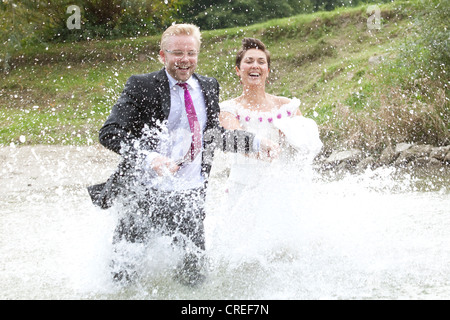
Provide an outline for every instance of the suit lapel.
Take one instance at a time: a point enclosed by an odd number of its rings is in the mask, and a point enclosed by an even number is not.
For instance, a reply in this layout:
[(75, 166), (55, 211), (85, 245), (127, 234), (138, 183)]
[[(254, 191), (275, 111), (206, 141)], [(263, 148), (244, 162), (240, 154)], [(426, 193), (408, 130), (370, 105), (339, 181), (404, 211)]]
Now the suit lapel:
[(214, 101), (213, 97), (211, 97), (211, 95), (214, 91), (212, 86), (210, 82), (206, 80), (201, 76), (194, 74), (194, 75), (198, 80), (200, 84), (204, 97), (207, 116), (207, 126), (205, 127), (209, 127), (209, 124), (211, 124), (211, 120), (213, 119), (214, 115), (217, 111), (218, 110), (215, 110), (213, 101)]
[(158, 81), (158, 84), (156, 88), (156, 89), (159, 93), (161, 97), (161, 108), (163, 115), (165, 119), (168, 119), (170, 112), (170, 102), (171, 104), (170, 95), (170, 91), (169, 82), (164, 68), (160, 72), (158, 72), (154, 79)]

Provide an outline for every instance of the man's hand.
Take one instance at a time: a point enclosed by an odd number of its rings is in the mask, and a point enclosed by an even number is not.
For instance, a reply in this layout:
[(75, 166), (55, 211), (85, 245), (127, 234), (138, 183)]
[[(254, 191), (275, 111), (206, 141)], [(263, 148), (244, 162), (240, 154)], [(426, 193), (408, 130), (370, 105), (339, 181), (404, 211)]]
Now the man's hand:
[(280, 148), (278, 144), (270, 140), (266, 139), (261, 139), (260, 145), (260, 149), (259, 154), (260, 158), (264, 160), (271, 161), (278, 158), (280, 150)]
[(172, 160), (169, 158), (165, 157), (161, 155), (157, 155), (151, 162), (151, 166), (154, 171), (160, 176), (173, 175), (178, 171), (180, 167)]

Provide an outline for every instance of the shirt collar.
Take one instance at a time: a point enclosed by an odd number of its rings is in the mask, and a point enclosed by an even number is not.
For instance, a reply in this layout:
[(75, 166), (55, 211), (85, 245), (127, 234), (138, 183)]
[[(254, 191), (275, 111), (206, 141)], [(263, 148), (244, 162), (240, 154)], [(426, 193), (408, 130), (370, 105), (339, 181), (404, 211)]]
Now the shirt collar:
[[(198, 80), (195, 77), (191, 76), (186, 82), (190, 88), (198, 88), (199, 86)], [(169, 84), (170, 88), (174, 88), (177, 84), (179, 82), (175, 79), (165, 70), (167, 76), (169, 81)]]

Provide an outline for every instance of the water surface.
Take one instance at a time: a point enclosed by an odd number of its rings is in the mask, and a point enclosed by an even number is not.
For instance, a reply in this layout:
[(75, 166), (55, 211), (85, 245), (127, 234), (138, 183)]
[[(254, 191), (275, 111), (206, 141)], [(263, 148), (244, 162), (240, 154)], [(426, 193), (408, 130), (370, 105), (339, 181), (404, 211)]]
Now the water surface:
[(252, 230), (252, 241), (243, 245), (239, 237), (224, 232), (223, 221), (227, 219), (220, 201), (223, 197), (223, 163), (217, 164), (209, 191), (206, 225), (209, 272), (206, 283), (196, 288), (181, 286), (172, 276), (176, 255), (164, 239), (159, 239), (148, 248), (137, 248), (143, 274), (137, 283), (127, 286), (112, 283), (109, 272), (112, 235), (117, 217), (114, 210), (101, 210), (92, 206), (85, 187), (90, 184), (100, 182), (112, 173), (118, 161), (117, 157), (100, 147), (35, 147), (0, 148), (1, 169), (0, 190), (0, 298), (5, 299), (450, 299), (450, 293), (450, 173), (448, 168), (404, 170), (381, 168), (356, 174), (338, 173), (317, 173), (307, 191), (299, 195), (302, 203), (287, 214), (271, 209), (258, 213), (268, 227), (245, 225), (245, 218), (235, 230)]

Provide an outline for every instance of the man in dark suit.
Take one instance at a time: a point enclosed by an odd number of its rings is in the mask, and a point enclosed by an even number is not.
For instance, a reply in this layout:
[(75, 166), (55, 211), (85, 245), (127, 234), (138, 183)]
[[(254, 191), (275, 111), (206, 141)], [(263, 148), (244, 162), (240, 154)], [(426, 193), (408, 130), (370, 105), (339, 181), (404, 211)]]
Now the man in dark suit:
[[(115, 232), (114, 242), (145, 242), (156, 233), (173, 236), (173, 242), (185, 249), (186, 254), (178, 275), (181, 280), (193, 284), (202, 279), (201, 262), (205, 246), (203, 221), (205, 217), (204, 206), (207, 183), (215, 148), (242, 153), (261, 152), (268, 154), (277, 153), (277, 145), (269, 141), (262, 141), (250, 133), (242, 131), (227, 131), (219, 126), (219, 85), (216, 79), (195, 74), (201, 39), (199, 28), (188, 24), (179, 24), (170, 26), (163, 34), (161, 41), (160, 59), (164, 66), (162, 70), (153, 73), (131, 76), (99, 134), (100, 144), (122, 155), (122, 160), (117, 170), (105, 183), (88, 188), (93, 202), (103, 208), (107, 208), (116, 203), (121, 203), (123, 213)], [(112, 271), (116, 279), (129, 278), (129, 271), (121, 265)]]

